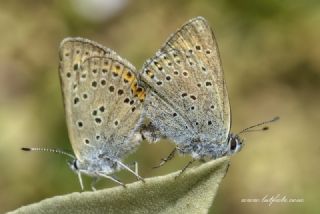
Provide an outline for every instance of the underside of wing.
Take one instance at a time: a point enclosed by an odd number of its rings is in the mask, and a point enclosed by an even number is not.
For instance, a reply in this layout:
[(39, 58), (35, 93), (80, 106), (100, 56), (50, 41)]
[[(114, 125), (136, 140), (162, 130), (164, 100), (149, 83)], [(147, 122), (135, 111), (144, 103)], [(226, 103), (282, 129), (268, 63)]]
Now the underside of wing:
[(218, 142), (226, 139), (230, 128), (230, 110), (227, 92), (217, 45), (215, 38), (210, 27), (205, 19), (200, 17), (191, 20), (181, 27), (176, 33), (172, 35), (161, 49), (157, 52), (156, 56), (146, 62), (141, 72), (141, 78), (145, 86), (149, 90), (145, 109), (146, 115), (152, 122), (163, 134), (181, 144), (187, 141), (202, 142), (209, 141)]
[(107, 151), (109, 156), (113, 158), (120, 158), (124, 155), (133, 150), (136, 144), (132, 138), (140, 123), (141, 115), (142, 103), (144, 99), (144, 90), (137, 85), (137, 81), (134, 74), (135, 68), (128, 62), (109, 49), (90, 41), (81, 39), (69, 39), (62, 42), (60, 49), (60, 72), (61, 82), (64, 99), (69, 137), (75, 153), (78, 159), (94, 158), (96, 157), (88, 157), (93, 154), (101, 154)]

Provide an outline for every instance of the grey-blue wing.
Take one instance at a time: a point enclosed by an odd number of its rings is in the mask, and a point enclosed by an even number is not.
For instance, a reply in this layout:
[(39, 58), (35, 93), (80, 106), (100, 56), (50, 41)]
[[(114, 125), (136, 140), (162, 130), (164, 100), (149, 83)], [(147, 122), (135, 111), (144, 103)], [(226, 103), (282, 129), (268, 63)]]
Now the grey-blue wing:
[(200, 17), (191, 20), (181, 27), (176, 33), (172, 35), (161, 49), (157, 52), (156, 56), (146, 62), (141, 72), (141, 79), (148, 91), (144, 111), (146, 115), (151, 121), (154, 126), (164, 135), (173, 140), (178, 144), (190, 144), (190, 142), (209, 142), (224, 143), (230, 130), (230, 109), (226, 87), (223, 75), (223, 71), (215, 38), (206, 20)]

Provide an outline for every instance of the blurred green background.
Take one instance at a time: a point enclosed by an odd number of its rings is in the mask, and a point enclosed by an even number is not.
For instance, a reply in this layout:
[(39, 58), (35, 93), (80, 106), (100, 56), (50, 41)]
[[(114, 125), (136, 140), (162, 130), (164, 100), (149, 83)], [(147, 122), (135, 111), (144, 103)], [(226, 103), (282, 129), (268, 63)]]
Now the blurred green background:
[[(240, 1), (226, 0), (172, 1), (138, 0), (134, 1), (120, 0), (68, 0), (62, 1), (23, 0), (0, 1), (0, 171), (0, 213), (50, 197), (81, 190), (76, 175), (69, 170), (65, 157), (48, 153), (24, 153), (19, 148), (23, 146), (37, 146), (70, 149), (65, 122), (62, 100), (57, 69), (58, 65), (58, 47), (61, 40), (69, 36), (79, 36), (89, 38), (113, 49), (140, 69), (146, 58), (151, 57), (167, 38), (174, 31), (190, 18), (201, 15), (207, 18), (213, 28), (218, 41), (228, 87), (233, 119), (232, 130), (237, 132), (246, 127), (277, 115), (281, 117), (280, 121), (271, 125), (270, 131), (262, 133), (252, 133), (245, 136), (247, 144), (241, 152), (233, 157), (229, 171), (222, 183), (213, 207), (216, 213), (320, 213), (319, 201), (320, 191), (319, 181), (320, 177), (319, 163), (320, 145), (318, 134), (320, 127), (320, 1), (308, 1), (244, 0)], [(172, 144), (165, 142), (155, 145), (150, 145), (144, 142), (141, 148), (127, 159), (127, 163), (136, 160), (140, 163), (141, 176), (147, 177), (164, 174), (180, 169), (186, 162), (188, 157), (178, 158), (157, 170), (150, 169), (171, 151)], [(275, 203), (270, 206), (265, 203), (242, 203), (241, 199), (251, 199), (275, 196), (279, 194), (291, 198), (304, 199), (304, 203)], [(122, 172), (117, 175), (126, 182), (132, 182), (135, 178), (126, 172)], [(113, 186), (112, 182), (104, 180), (99, 183), (98, 188)], [(89, 190), (90, 179), (85, 179), (86, 184)]]

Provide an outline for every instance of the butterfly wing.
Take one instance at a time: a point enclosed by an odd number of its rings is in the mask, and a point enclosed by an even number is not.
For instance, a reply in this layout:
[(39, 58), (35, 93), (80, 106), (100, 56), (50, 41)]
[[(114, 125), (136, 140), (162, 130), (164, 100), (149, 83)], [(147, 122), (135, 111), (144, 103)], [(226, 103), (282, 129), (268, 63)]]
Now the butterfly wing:
[(94, 158), (91, 155), (106, 154), (114, 158), (121, 158), (135, 147), (137, 142), (133, 138), (137, 128), (140, 123), (142, 104), (144, 93), (143, 89), (137, 86), (137, 81), (134, 74), (135, 69), (130, 63), (123, 59), (111, 50), (89, 40), (78, 38), (69, 38), (62, 42), (60, 48), (60, 76), (65, 108), (68, 131), (70, 140), (74, 151), (79, 160)]
[(149, 90), (145, 105), (146, 116), (151, 120), (153, 125), (164, 135), (172, 139), (178, 144), (190, 144), (190, 142), (213, 143), (224, 143), (230, 130), (230, 109), (229, 102), (216, 40), (210, 27), (205, 19), (200, 17), (191, 20), (184, 25), (168, 39), (164, 46), (157, 52), (156, 56), (146, 62), (141, 72), (141, 80)]

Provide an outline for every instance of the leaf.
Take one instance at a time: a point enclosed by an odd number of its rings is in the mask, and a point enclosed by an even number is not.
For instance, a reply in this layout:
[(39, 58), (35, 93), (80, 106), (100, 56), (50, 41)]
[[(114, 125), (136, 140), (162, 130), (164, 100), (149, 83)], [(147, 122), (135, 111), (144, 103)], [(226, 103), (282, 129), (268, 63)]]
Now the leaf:
[(21, 213), (44, 213), (48, 214), (53, 213), (115, 213), (119, 214), (124, 213), (181, 213), (185, 214), (192, 213), (207, 213), (212, 204), (213, 200), (216, 195), (219, 185), (226, 173), (229, 162), (229, 157), (224, 157), (219, 159), (208, 162), (196, 167), (189, 168), (179, 177), (175, 179), (179, 172), (175, 172), (164, 176), (154, 177), (146, 179), (146, 183), (138, 182), (128, 184), (126, 189), (120, 186), (112, 188), (101, 190), (94, 192), (72, 193), (67, 195), (50, 198), (37, 203), (22, 207), (12, 212), (12, 214)]

